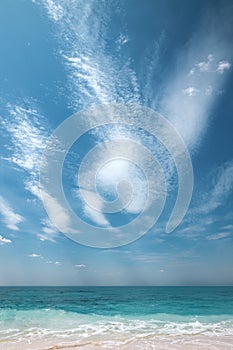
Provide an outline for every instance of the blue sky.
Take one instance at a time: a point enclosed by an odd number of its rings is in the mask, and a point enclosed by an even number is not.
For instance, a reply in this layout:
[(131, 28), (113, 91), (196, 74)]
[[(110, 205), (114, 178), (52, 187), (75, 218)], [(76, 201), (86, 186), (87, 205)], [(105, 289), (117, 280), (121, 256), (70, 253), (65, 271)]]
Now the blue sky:
[[(232, 117), (233, 63), (232, 39), (233, 35), (233, 7), (231, 1), (99, 1), (12, 0), (0, 2), (0, 164), (0, 285), (64, 285), (152, 284), (159, 285), (233, 284), (233, 256), (232, 252), (233, 236), (233, 121)], [(141, 105), (157, 111), (167, 118), (184, 140), (191, 156), (194, 175), (194, 188), (190, 206), (181, 224), (170, 234), (165, 233), (166, 224), (175, 201), (177, 189), (177, 174), (173, 169), (171, 157), (146, 133), (110, 126), (97, 129), (84, 135), (71, 149), (64, 164), (63, 175), (64, 190), (73, 208), (82, 219), (95, 226), (115, 226), (132, 220), (140, 211), (145, 199), (144, 186), (139, 169), (128, 166), (123, 162), (113, 164), (99, 175), (97, 187), (102, 197), (114, 199), (114, 183), (123, 176), (136, 183), (136, 204), (124, 215), (106, 215), (102, 212), (93, 212), (80, 197), (76, 182), (81, 160), (90, 149), (101, 142), (120, 138), (137, 140), (151, 149), (161, 162), (168, 185), (168, 194), (164, 210), (155, 226), (141, 238), (130, 244), (121, 247), (106, 249), (91, 248), (70, 240), (51, 223), (42, 203), (39, 187), (40, 165), (46, 142), (54, 130), (71, 115), (96, 104), (111, 104), (116, 102)], [(100, 153), (95, 162), (102, 162)]]

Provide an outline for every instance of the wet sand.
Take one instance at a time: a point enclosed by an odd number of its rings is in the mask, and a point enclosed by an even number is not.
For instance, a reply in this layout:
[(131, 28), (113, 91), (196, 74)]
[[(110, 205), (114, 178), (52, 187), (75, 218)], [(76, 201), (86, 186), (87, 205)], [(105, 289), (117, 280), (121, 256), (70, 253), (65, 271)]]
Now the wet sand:
[(233, 350), (233, 336), (201, 335), (180, 335), (172, 336), (164, 335), (145, 337), (142, 339), (138, 339), (132, 338), (116, 341), (109, 339), (88, 340), (76, 341), (73, 339), (67, 340), (56, 339), (56, 337), (52, 337), (44, 339), (17, 339), (12, 340), (10, 339), (2, 341), (0, 339), (0, 349), (3, 350), (71, 350), (75, 349), (94, 350), (151, 350), (204, 350)]

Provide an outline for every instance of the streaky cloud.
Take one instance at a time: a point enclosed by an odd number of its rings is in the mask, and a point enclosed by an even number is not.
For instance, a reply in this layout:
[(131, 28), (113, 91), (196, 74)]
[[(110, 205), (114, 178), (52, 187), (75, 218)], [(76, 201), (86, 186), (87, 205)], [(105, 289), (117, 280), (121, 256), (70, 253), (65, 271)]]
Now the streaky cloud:
[(8, 202), (0, 195), (0, 215), (1, 213), (3, 223), (5, 224), (8, 229), (16, 231), (19, 230), (19, 224), (24, 221), (24, 218), (20, 215), (14, 212), (14, 211)]

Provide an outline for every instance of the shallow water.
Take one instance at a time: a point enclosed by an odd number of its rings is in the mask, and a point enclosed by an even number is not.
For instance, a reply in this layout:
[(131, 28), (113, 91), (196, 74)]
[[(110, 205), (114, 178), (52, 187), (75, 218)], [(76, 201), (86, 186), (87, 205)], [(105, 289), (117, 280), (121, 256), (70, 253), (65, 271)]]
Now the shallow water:
[(174, 349), (194, 347), (195, 348), (232, 349), (233, 337), (233, 287), (227, 287), (81, 287), (1, 287), (0, 292), (0, 349), (45, 349), (50, 347), (81, 348), (129, 349), (132, 347), (140, 349), (165, 349), (171, 345)]

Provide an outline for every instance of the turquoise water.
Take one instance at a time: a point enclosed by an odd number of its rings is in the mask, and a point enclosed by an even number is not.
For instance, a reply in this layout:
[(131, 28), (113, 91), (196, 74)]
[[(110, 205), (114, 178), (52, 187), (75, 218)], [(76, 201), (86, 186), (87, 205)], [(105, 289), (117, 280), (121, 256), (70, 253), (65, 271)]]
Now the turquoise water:
[(0, 287), (0, 334), (2, 339), (16, 336), (20, 334), (37, 335), (51, 334), (55, 333), (63, 337), (71, 335), (78, 339), (85, 337), (100, 335), (123, 335), (132, 334), (136, 337), (151, 334), (212, 334), (233, 335), (233, 287)]
[(29, 311), (46, 309), (59, 310), (81, 314), (113, 316), (146, 316), (160, 314), (166, 314), (184, 316), (197, 316), (229, 315), (233, 316), (233, 287), (0, 287), (0, 310), (7, 312), (25, 310)]

